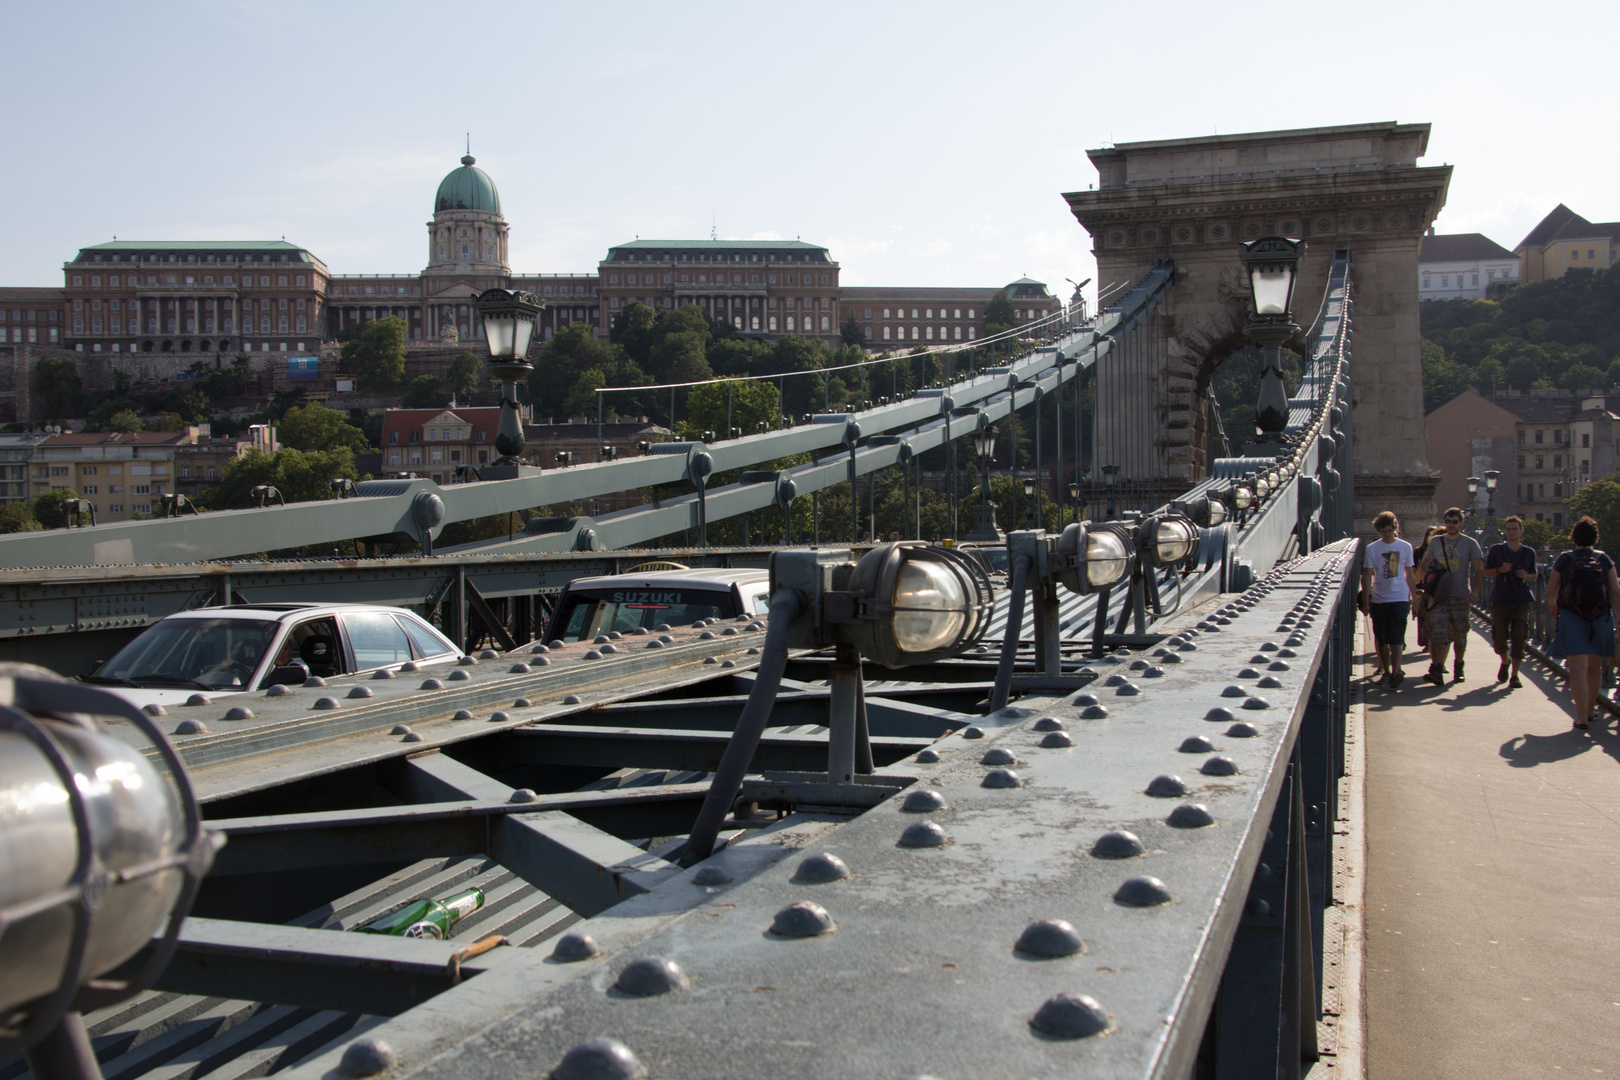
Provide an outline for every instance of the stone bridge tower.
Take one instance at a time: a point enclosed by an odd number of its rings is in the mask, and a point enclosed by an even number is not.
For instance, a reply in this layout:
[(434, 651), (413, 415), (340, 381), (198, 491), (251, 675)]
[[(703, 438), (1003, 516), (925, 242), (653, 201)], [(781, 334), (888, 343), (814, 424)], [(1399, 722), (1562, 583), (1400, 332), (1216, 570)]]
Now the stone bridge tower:
[(1122, 144), (1087, 152), (1101, 174), (1097, 189), (1065, 195), (1075, 216), (1092, 235), (1103, 306), (1110, 287), (1133, 284), (1161, 259), (1173, 259), (1177, 274), (1161, 321), (1163, 342), (1150, 352), (1161, 370), (1150, 373), (1158, 394), (1123, 396), (1137, 414), (1111, 427), (1151, 446), (1099, 448), (1099, 456), (1153, 460), (1170, 489), (1185, 488), (1205, 475), (1210, 379), (1223, 359), (1246, 345), (1247, 293), (1237, 245), (1266, 234), (1305, 238), (1310, 246), (1295, 291), (1295, 318), (1308, 330), (1322, 296), (1335, 248), (1348, 247), (1353, 261), (1355, 484), (1358, 524), (1386, 507), (1414, 523), (1431, 517), (1436, 480), (1427, 462), (1418, 317), (1418, 261), (1421, 238), (1445, 203), (1451, 167), (1418, 167), (1429, 137), (1429, 124), (1377, 123)]

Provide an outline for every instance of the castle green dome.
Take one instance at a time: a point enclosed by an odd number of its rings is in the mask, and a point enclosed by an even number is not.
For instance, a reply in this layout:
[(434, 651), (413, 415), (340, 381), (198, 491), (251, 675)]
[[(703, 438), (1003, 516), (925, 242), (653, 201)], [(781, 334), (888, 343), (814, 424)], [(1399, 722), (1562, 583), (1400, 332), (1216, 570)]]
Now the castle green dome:
[(475, 158), (469, 154), (461, 159), (461, 167), (449, 173), (441, 182), (437, 191), (434, 207), (435, 212), (450, 210), (474, 210), (500, 214), (501, 210), (498, 191), (492, 179), (482, 170), (475, 166)]

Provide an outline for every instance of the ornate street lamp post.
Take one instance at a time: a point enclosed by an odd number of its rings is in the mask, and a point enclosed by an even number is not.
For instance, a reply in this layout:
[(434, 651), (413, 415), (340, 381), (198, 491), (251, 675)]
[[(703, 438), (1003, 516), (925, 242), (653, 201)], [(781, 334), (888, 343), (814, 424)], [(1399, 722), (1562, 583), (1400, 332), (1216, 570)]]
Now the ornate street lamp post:
[(1494, 497), (1500, 475), (1499, 470), (1486, 470), (1484, 474), (1487, 496), (1486, 522), (1485, 535), (1488, 543), (1499, 542), (1501, 538), (1495, 516)]
[(1021, 482), (1026, 504), (1026, 511), (1025, 528), (1030, 530), (1037, 529), (1035, 498), (1036, 488), (1036, 480), (1032, 478), (1026, 478)]
[(1257, 435), (1245, 453), (1256, 456), (1273, 453), (1287, 422), (1288, 412), (1287, 397), (1281, 370), (1281, 345), (1300, 331), (1291, 316), (1291, 303), (1299, 261), (1307, 249), (1304, 241), (1272, 236), (1245, 243), (1241, 247), (1241, 256), (1249, 281), (1254, 316), (1243, 332), (1261, 348), (1262, 368), (1256, 410)]
[(1109, 464), (1101, 466), (1105, 477), (1105, 483), (1107, 498), (1105, 516), (1105, 520), (1114, 520), (1116, 516), (1115, 489), (1120, 466), (1116, 464)]
[(996, 506), (990, 499), (989, 467), (995, 446), (995, 428), (986, 424), (972, 434), (971, 439), (981, 467), (980, 497), (975, 524), (965, 539), (978, 542), (999, 543), (1005, 539), (995, 521), (994, 514)]
[(1080, 505), (1080, 485), (1076, 482), (1072, 482), (1068, 484), (1068, 492), (1070, 499), (1074, 506), (1075, 520), (1077, 522), (1081, 520)]
[(473, 305), (483, 323), (490, 359), (489, 368), (501, 382), (502, 390), (500, 419), (496, 439), (496, 450), (502, 457), (479, 470), (480, 480), (514, 479), (524, 474), (522, 452), (524, 448), (523, 428), (516, 391), (517, 379), (526, 377), (533, 367), (526, 358), (538, 317), (545, 303), (533, 292), (515, 292), (496, 288), (473, 296)]

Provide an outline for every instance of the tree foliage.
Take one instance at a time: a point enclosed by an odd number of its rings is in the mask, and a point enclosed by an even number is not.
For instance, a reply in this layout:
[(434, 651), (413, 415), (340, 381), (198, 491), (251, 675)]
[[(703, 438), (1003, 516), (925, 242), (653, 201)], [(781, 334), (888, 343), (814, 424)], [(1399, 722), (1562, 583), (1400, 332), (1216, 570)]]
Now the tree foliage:
[(71, 360), (44, 356), (37, 362), (31, 381), (31, 387), (39, 401), (41, 410), (47, 420), (52, 420), (83, 415), (84, 405), (84, 393), (74, 364)]
[(402, 403), (405, 408), (418, 409), (434, 409), (443, 408), (448, 404), (449, 393), (443, 381), (437, 375), (425, 374), (411, 381), (403, 396)]
[(283, 415), (278, 426), (278, 438), (284, 447), (302, 451), (323, 451), (345, 446), (354, 453), (362, 453), (370, 449), (370, 444), (362, 430), (350, 422), (343, 413), (317, 403), (291, 408)]
[(346, 445), (331, 449), (309, 452), (285, 448), (269, 455), (254, 449), (227, 465), (224, 479), (218, 487), (204, 491), (197, 500), (208, 509), (227, 509), (248, 507), (258, 505), (250, 491), (257, 485), (268, 484), (277, 487), (286, 503), (332, 498), (330, 480), (337, 478), (358, 479), (351, 450)]
[(0, 506), (0, 534), (43, 530), (43, 525), (35, 518), (31, 504), (27, 502), (16, 502)]
[(984, 335), (988, 337), (1004, 332), (1012, 327), (1016, 322), (1017, 316), (1008, 294), (1005, 289), (997, 291), (985, 307), (983, 313)]
[(488, 381), (485, 371), (484, 360), (472, 351), (463, 351), (452, 360), (444, 381), (446, 388), (454, 397), (458, 404), (465, 405), (471, 404), (480, 389)]
[(407, 323), (400, 317), (386, 317), (367, 322), (359, 337), (343, 344), (341, 352), (342, 360), (361, 388), (368, 389), (396, 385), (403, 380)]
[(136, 433), (144, 430), (144, 424), (134, 410), (129, 408), (124, 408), (113, 414), (107, 421), (105, 429), (112, 432), (131, 433)]
[[(66, 514), (62, 507), (63, 500), (79, 498), (78, 492), (69, 488), (50, 488), (34, 497), (32, 504), (32, 516), (43, 528), (61, 528), (66, 526)], [(88, 513), (78, 513), (75, 520), (75, 525), (88, 525), (90, 519)]]
[(1590, 515), (1597, 522), (1599, 533), (1599, 547), (1613, 555), (1620, 550), (1620, 473), (1612, 473), (1607, 476), (1587, 484), (1580, 488), (1569, 501), (1572, 519), (1577, 521), (1581, 515)]

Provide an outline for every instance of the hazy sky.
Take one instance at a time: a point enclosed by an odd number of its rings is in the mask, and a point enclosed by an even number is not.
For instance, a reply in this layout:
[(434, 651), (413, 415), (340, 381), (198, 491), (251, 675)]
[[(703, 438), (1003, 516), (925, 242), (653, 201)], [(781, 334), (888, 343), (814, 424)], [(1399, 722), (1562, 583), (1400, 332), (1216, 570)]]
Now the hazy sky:
[(305, 245), (337, 272), (417, 273), (426, 264), (425, 226), (438, 180), (456, 165), (469, 129), (477, 162), (498, 182), (518, 272), (592, 271), (610, 245), (636, 238), (769, 238), (800, 238), (827, 246), (849, 285), (997, 285), (1026, 274), (1053, 285), (1094, 275), (1090, 240), (1060, 196), (1097, 181), (1085, 150), (1118, 142), (1373, 121), (1431, 122), (1428, 163), (1457, 166), (1439, 231), (1485, 233), (1509, 249), (1560, 200), (1595, 222), (1620, 219), (1620, 139), (1616, 139), (1615, 7), (1597, 3), (1038, 3), (598, 3), (116, 2), (8, 0), (0, 4), (2, 199), (12, 212), (11, 239), (0, 248), (0, 284), (61, 285), (61, 266), (80, 246), (112, 239), (278, 239)]

